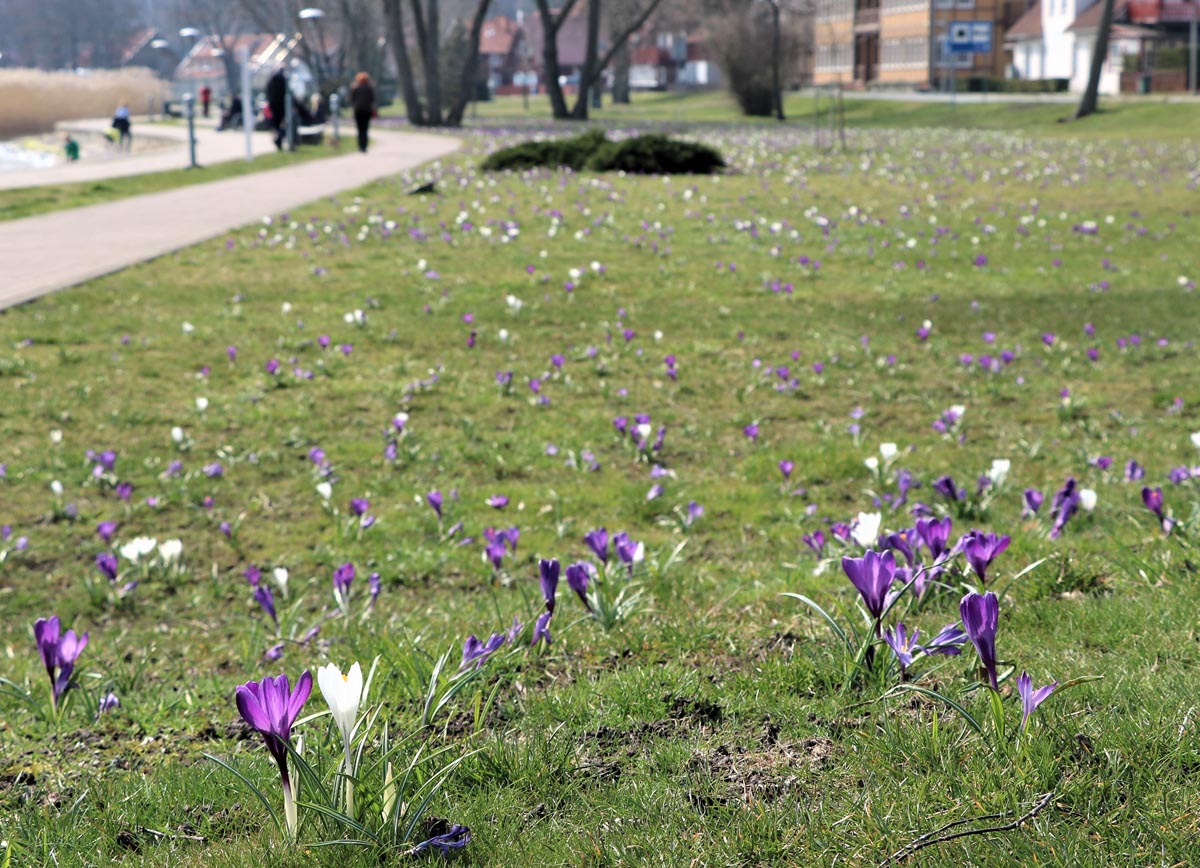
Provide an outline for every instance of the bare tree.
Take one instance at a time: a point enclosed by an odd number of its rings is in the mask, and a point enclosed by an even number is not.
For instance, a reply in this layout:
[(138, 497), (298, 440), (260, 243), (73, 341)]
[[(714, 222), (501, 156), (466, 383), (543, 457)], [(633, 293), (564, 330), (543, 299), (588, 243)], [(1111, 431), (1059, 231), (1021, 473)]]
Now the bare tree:
[(1098, 108), (1099, 85), (1104, 62), (1107, 56), (1114, 4), (1113, 0), (1103, 0), (1100, 22), (1095, 37), (1087, 85), (1078, 107), (1074, 115), (1074, 120), (1080, 120), (1096, 112)]
[[(442, 87), (442, 33), (439, 10), (439, 0), (426, 0), (425, 6), (417, 0), (381, 0), (387, 24), (388, 41), (392, 48), (399, 74), (402, 96), (409, 122), (418, 126), (460, 125), (476, 83), (480, 36), (491, 0), (477, 0), (464, 44), (465, 55), (457, 65), (459, 76), (454, 92), (454, 100), (447, 112), (443, 104)], [(406, 21), (406, 8), (411, 19), (417, 58), (421, 64), (421, 78), (424, 84), (424, 99), (418, 90), (412, 54), (409, 49), (409, 28)]]
[(578, 0), (567, 0), (556, 16), (550, 9), (548, 0), (536, 0), (543, 31), (543, 72), (554, 118), (586, 120), (588, 116), (589, 96), (591, 89), (597, 85), (604, 70), (634, 33), (641, 29), (660, 4), (662, 0), (642, 0), (640, 8), (623, 29), (612, 33), (610, 45), (603, 56), (599, 55), (600, 20), (602, 0), (589, 0), (586, 53), (575, 104), (569, 113), (559, 79), (561, 74), (558, 60), (557, 39), (562, 27)]
[(176, 0), (175, 11), (178, 20), (203, 32), (220, 50), (228, 93), (240, 93), (240, 69), (236, 51), (237, 37), (244, 32), (248, 19), (242, 6), (222, 0)]

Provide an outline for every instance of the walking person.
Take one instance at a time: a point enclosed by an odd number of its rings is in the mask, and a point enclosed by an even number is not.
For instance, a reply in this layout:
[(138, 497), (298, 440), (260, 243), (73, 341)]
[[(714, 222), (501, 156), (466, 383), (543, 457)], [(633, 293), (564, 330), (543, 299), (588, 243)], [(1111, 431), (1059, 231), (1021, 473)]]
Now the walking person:
[(282, 65), (276, 69), (267, 82), (265, 90), (267, 105), (270, 115), (270, 123), (274, 133), (274, 143), (277, 149), (282, 151), (284, 140), (287, 134), (286, 125), (286, 101), (289, 97), (289, 87)]
[(376, 104), (375, 91), (369, 75), (365, 72), (359, 72), (355, 77), (350, 95), (357, 131), (359, 152), (367, 153), (368, 143), (368, 133), (370, 122), (376, 113)]
[(209, 117), (211, 100), (212, 100), (212, 89), (206, 84), (200, 88), (199, 92), (202, 108), (202, 115), (205, 119)]
[(123, 101), (115, 111), (112, 122), (112, 128), (119, 132), (118, 150), (130, 151), (132, 146), (131, 119), (128, 103)]

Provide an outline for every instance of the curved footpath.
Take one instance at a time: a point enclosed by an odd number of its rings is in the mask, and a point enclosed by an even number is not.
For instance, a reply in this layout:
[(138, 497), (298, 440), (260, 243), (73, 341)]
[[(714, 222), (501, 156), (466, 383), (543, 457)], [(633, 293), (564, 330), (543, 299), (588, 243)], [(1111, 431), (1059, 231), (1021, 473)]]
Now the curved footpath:
[[(454, 138), (424, 134), (373, 131), (370, 151), (364, 155), (353, 150), (353, 142), (342, 136), (351, 152), (341, 156), (308, 161), (298, 165), (17, 220), (0, 222), (0, 310), (211, 238), (261, 219), (414, 167), (454, 152), (461, 144)], [(159, 154), (120, 160), (123, 165), (136, 164), (137, 171), (155, 171), (144, 167)], [(39, 176), (59, 171), (55, 168), (36, 172)], [(239, 134), (236, 144), (244, 150), (244, 142)], [(78, 176), (66, 180), (91, 180)]]

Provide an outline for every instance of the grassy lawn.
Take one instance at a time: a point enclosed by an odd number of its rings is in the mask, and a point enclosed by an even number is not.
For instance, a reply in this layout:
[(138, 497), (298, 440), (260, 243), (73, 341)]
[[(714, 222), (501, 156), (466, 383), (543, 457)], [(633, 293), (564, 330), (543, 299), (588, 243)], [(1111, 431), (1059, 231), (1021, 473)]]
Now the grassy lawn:
[[(874, 99), (852, 94), (844, 98), (846, 126), (853, 128), (953, 128), (994, 130), (1073, 138), (1081, 135), (1119, 139), (1186, 140), (1200, 134), (1200, 103), (1166, 103), (1161, 97), (1102, 99), (1101, 112), (1078, 125), (1062, 122), (1073, 114), (1074, 104), (1038, 102), (1035, 96), (1023, 102), (940, 103), (911, 100)], [(591, 112), (593, 120), (616, 124), (642, 122), (778, 125), (772, 118), (747, 119), (740, 116), (735, 101), (726, 93), (720, 91), (697, 93), (637, 93), (629, 106), (607, 103), (603, 109)], [(474, 105), (467, 113), (467, 124), (546, 123), (552, 115), (546, 96), (530, 98), (527, 109), (523, 98), (509, 96)], [(820, 110), (820, 125), (828, 126), (829, 95), (824, 91), (816, 102), (811, 92), (789, 94), (784, 105), (789, 125), (812, 126), (814, 109)], [(403, 106), (398, 103), (385, 110), (388, 115), (403, 116)]]
[[(803, 128), (729, 125), (695, 131), (726, 154), (734, 171), (713, 179), (477, 172), (480, 155), (513, 137), (481, 134), (441, 167), (437, 195), (406, 197), (414, 176), (379, 183), (0, 314), (0, 650), (0, 826), (15, 865), (372, 865), (397, 863), (416, 842), (465, 823), (473, 839), (450, 857), (459, 865), (881, 865), (911, 843), (931, 843), (903, 865), (1191, 865), (1199, 863), (1197, 668), (1198, 417), (1194, 159), (1189, 144), (941, 129), (850, 130), (848, 151), (816, 150)], [(903, 672), (839, 563), (875, 547), (872, 512), (903, 566), (917, 516), (950, 517), (949, 547), (972, 528), (1012, 537), (980, 577), (961, 552), (939, 565), (927, 545), (881, 627), (903, 623), (926, 641), (956, 619), (969, 588), (998, 593), (998, 689), (993, 694), (970, 642), (959, 655), (918, 654)], [(277, 765), (235, 707), (235, 688), (250, 680), (378, 660), (357, 737), (354, 809), (344, 802), (341, 737), (317, 686), (291, 733), (300, 840), (287, 844)], [(32, 623), (49, 615), (90, 637), (56, 713)], [(543, 603), (539, 558), (562, 563), (549, 643), (533, 641)], [(1023, 727), (1017, 675), (1060, 687)], [(515, 616), (522, 626), (490, 654), (460, 666), (465, 641), (508, 632)], [(567, 565), (591, 562), (587, 607), (568, 586)], [(1142, 486), (1161, 486), (1172, 533), (1143, 505)], [(1053, 499), (1069, 477), (1077, 481), (1070, 520), (1055, 522)], [(182, 541), (181, 555), (133, 552), (140, 536)], [(609, 530), (608, 570), (584, 538), (601, 526)], [(814, 609), (786, 593), (810, 597), (847, 637), (844, 643)], [(1037, 515), (1023, 514), (1029, 488), (1046, 498)], [(111, 582), (96, 564), (110, 554), (119, 566)], [(821, 558), (803, 539), (825, 535)]]
[(251, 162), (237, 160), (218, 163), (192, 170), (187, 168), (95, 181), (0, 190), (0, 220), (17, 219), (69, 208), (98, 204), (138, 195), (234, 177), (343, 153), (344, 149), (321, 145), (299, 147), (294, 153), (278, 152), (258, 156)]

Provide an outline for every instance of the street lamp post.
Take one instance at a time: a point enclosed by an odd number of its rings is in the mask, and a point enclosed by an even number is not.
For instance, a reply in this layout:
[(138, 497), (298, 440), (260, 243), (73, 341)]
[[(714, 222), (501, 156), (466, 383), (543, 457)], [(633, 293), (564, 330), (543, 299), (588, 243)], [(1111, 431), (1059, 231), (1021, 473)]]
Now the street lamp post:
[(322, 19), (326, 16), (322, 9), (314, 7), (310, 7), (299, 10), (298, 16), (301, 20), (313, 22), (317, 35), (317, 68), (314, 72), (316, 77), (318, 90), (326, 77), (327, 58), (323, 34)]

